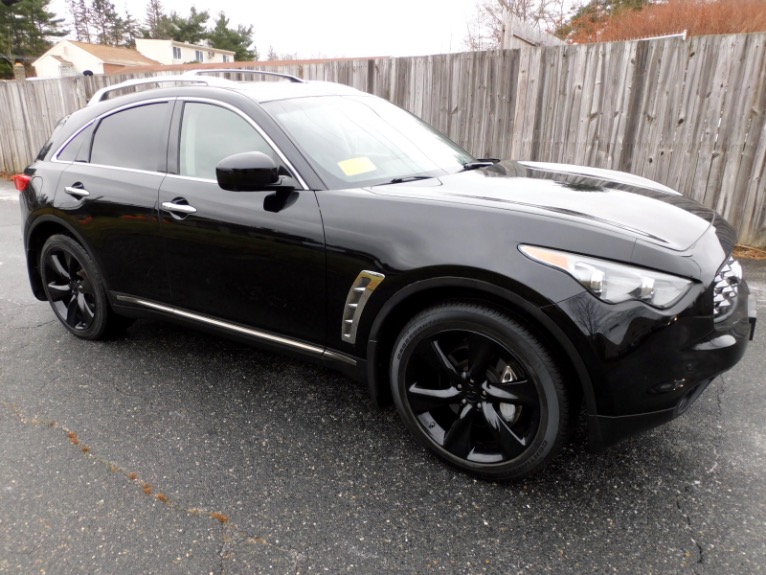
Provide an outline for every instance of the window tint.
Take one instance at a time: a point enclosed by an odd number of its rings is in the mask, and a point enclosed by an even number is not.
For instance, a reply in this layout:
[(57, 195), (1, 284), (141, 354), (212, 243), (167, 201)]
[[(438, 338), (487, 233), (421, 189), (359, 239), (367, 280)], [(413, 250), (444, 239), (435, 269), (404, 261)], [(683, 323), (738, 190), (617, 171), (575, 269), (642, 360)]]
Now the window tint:
[(383, 100), (367, 96), (323, 96), (270, 101), (264, 104), (265, 108), (288, 134), (329, 187), (337, 189), (381, 184), (412, 176), (435, 177), (462, 171), (464, 165), (473, 159), (470, 154), (415, 116)]
[(68, 162), (89, 162), (90, 144), (95, 124), (92, 124), (82, 131), (71, 140), (57, 156), (57, 160)]
[(93, 142), (91, 163), (151, 171), (158, 171), (163, 159), (161, 147), (164, 139), (162, 132), (166, 125), (167, 103), (145, 105), (121, 111), (104, 118), (97, 127)]
[(222, 159), (241, 152), (254, 151), (263, 152), (275, 160), (275, 154), (265, 140), (244, 118), (233, 112), (218, 106), (198, 103), (187, 103), (184, 109), (181, 133), (180, 150), (180, 175), (215, 180), (216, 176), (215, 168)]

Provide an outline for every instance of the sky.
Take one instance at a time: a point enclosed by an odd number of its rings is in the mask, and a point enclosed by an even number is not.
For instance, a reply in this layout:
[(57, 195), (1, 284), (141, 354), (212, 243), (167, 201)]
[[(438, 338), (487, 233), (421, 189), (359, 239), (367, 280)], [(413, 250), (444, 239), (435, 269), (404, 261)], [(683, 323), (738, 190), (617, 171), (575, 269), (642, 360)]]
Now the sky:
[[(224, 11), (232, 27), (241, 24), (254, 27), (254, 41), (261, 58), (265, 58), (270, 46), (279, 54), (297, 54), (301, 58), (387, 56), (411, 56), (465, 51), (464, 42), (468, 23), (475, 13), (476, 0), (384, 0), (377, 2), (366, 0), (250, 0), (199, 0), (193, 4), (199, 11), (208, 10), (214, 19), (220, 11)], [(175, 0), (163, 0), (162, 4), (166, 12), (175, 11), (184, 16), (188, 15), (192, 3)], [(146, 3), (133, 1), (127, 8), (136, 19), (144, 21)], [(69, 18), (69, 11), (65, 0), (53, 0), (49, 6), (58, 16)], [(124, 12), (126, 8), (125, 0), (113, 0), (117, 10)]]

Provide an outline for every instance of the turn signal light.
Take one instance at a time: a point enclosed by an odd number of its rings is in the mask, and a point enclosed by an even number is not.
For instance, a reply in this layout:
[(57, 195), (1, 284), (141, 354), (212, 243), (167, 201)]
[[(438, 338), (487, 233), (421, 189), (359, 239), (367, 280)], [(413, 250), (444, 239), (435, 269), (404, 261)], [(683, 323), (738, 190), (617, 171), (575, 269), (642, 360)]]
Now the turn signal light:
[(18, 174), (13, 176), (13, 180), (16, 188), (19, 192), (24, 192), (32, 179), (30, 176), (22, 174)]

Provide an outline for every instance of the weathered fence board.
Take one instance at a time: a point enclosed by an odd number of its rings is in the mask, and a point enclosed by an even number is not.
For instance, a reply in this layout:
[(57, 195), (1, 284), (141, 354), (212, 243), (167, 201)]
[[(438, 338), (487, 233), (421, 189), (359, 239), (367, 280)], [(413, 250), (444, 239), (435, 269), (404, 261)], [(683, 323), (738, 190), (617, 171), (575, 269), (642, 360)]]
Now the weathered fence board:
[[(661, 182), (722, 212), (738, 229), (741, 242), (766, 247), (766, 33), (574, 46), (564, 46), (406, 58), (305, 63), (261, 67), (310, 79), (341, 82), (385, 98), (425, 119), (479, 157), (495, 157), (582, 164), (630, 171)], [(83, 106), (97, 89), (136, 75), (15, 82), (0, 82), (0, 171), (13, 172), (21, 170), (36, 154), (59, 118)], [(248, 76), (231, 74), (233, 80)]]

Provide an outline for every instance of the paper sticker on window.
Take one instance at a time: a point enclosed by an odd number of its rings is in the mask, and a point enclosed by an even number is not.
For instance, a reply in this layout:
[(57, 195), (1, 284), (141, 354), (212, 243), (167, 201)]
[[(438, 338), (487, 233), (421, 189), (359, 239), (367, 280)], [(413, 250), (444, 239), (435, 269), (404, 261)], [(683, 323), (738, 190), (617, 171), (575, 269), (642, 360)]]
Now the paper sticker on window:
[(346, 176), (354, 176), (375, 171), (378, 169), (368, 157), (358, 157), (338, 162), (338, 165)]

